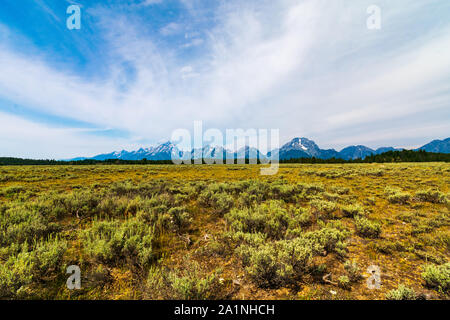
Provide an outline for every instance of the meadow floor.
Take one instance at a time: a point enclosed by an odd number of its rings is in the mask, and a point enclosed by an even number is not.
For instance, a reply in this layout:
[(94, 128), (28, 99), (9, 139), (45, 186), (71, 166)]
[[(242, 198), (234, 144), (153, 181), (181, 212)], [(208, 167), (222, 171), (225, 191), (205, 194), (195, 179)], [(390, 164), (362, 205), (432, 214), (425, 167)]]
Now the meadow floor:
[[(16, 166), (0, 167), (0, 299), (321, 299), (412, 299), (416, 298), (448, 299), (450, 292), (450, 163), (399, 163), (395, 164), (282, 164), (277, 175), (261, 177), (258, 165), (214, 165), (182, 166), (168, 165)], [(71, 264), (81, 268), (81, 290), (68, 290), (66, 269)], [(378, 277), (366, 271), (371, 266), (379, 267), (380, 289), (370, 289), (366, 280)]]

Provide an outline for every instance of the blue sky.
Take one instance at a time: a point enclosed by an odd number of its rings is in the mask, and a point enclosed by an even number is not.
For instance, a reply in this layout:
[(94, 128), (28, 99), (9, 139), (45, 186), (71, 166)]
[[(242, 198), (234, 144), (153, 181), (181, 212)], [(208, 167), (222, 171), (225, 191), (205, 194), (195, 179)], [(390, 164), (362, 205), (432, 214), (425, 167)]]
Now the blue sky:
[[(450, 1), (438, 1), (318, 0), (247, 0), (243, 1), (187, 0), (80, 1), (68, 0), (3, 0), (0, 9), (0, 156), (14, 156), (34, 158), (66, 158), (92, 155), (124, 149), (131, 150), (149, 146), (168, 139), (174, 130), (180, 128), (192, 129), (194, 120), (203, 120), (205, 128), (268, 128), (280, 128), (281, 143), (297, 136), (304, 136), (314, 140), (323, 148), (362, 144), (375, 148), (380, 146), (417, 147), (433, 139), (450, 137)], [(81, 6), (81, 30), (67, 30), (67, 8), (71, 3)], [(366, 25), (368, 7), (373, 4), (381, 8), (381, 30), (369, 30)]]

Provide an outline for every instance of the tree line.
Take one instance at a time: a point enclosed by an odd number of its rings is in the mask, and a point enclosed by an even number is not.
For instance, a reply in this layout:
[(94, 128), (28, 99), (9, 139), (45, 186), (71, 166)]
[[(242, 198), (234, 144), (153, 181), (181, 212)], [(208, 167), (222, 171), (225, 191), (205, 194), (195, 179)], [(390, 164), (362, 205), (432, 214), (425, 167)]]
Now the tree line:
[(309, 158), (292, 159), (286, 160), (281, 160), (280, 163), (325, 163), (323, 164), (332, 163), (381, 163), (404, 162), (450, 162), (450, 154), (442, 153), (435, 153), (427, 152), (423, 150), (413, 151), (415, 150), (403, 150), (401, 151), (388, 151), (384, 153), (378, 154), (372, 154), (364, 158), (365, 159), (359, 158), (350, 160), (346, 160), (338, 158), (322, 159), (313, 157)]
[[(322, 159), (313, 157), (309, 158), (303, 158), (280, 160), (279, 163), (299, 163), (312, 164), (317, 163), (321, 164), (346, 163), (380, 163), (403, 162), (450, 162), (450, 154), (440, 153), (433, 153), (422, 150), (417, 151), (409, 150), (403, 150), (401, 151), (390, 151), (380, 154), (375, 155), (373, 154), (368, 156), (363, 159), (359, 158), (350, 160), (346, 160), (338, 158)], [(114, 159), (100, 160), (88, 159), (72, 161), (52, 160), (41, 160), (27, 159), (8, 157), (0, 157), (0, 165), (87, 165), (136, 165), (140, 164), (147, 165), (169, 165), (174, 163), (170, 160), (149, 160), (145, 159), (139, 160), (130, 160)], [(249, 163), (248, 158), (245, 163)]]

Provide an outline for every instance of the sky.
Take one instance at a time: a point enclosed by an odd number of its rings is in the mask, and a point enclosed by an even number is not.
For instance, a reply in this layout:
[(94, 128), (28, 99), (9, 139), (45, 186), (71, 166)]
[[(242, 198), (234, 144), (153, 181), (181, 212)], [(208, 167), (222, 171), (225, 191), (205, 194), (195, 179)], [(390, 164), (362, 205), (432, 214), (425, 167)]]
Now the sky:
[[(368, 0), (120, 0), (2, 0), (0, 7), (0, 155), (29, 158), (61, 159), (149, 147), (170, 138), (173, 131), (182, 128), (192, 130), (194, 121), (201, 120), (205, 129), (279, 129), (281, 145), (295, 137), (308, 137), (322, 148), (340, 148), (361, 144), (374, 148), (385, 146), (413, 148), (450, 135), (450, 1)], [(66, 23), (70, 4), (81, 7), (81, 29), (68, 29)], [(366, 24), (371, 15), (366, 9), (373, 4), (380, 8), (380, 29), (369, 29)]]

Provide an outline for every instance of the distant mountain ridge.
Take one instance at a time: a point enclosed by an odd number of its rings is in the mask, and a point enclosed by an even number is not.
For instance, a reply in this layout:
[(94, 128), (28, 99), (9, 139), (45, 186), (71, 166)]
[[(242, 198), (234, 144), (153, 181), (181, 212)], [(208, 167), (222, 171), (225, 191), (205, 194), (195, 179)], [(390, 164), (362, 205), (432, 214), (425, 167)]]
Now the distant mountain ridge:
[[(329, 159), (333, 158), (346, 160), (363, 159), (368, 156), (380, 154), (389, 151), (401, 151), (401, 149), (390, 147), (382, 147), (375, 150), (362, 145), (352, 146), (347, 147), (338, 152), (334, 149), (322, 149), (313, 141), (307, 138), (299, 138), (297, 137), (288, 142), (278, 149), (273, 150), (265, 154), (261, 153), (258, 149), (247, 146), (241, 148), (235, 152), (228, 150), (222, 147), (206, 146), (200, 149), (195, 149), (185, 152), (179, 150), (174, 144), (169, 141), (150, 148), (142, 148), (136, 151), (129, 152), (125, 150), (112, 152), (107, 154), (102, 154), (89, 158), (80, 157), (68, 160), (69, 161), (89, 159), (98, 160), (118, 159), (125, 160), (172, 160), (172, 153), (181, 158), (200, 158), (202, 154), (204, 159), (237, 158), (253, 158), (264, 159), (262, 158), (274, 159), (278, 153), (279, 160), (285, 160), (303, 158), (310, 158)], [(413, 150), (424, 150), (428, 152), (443, 153), (450, 153), (450, 138), (442, 140), (435, 140), (421, 147)]]
[(339, 152), (334, 149), (320, 149), (315, 142), (306, 138), (294, 138), (294, 139), (282, 146), (279, 150), (279, 156), (280, 160), (289, 160), (289, 159), (313, 157), (323, 159), (330, 159), (332, 158), (348, 160), (352, 160), (360, 158), (363, 159), (372, 154), (376, 155), (387, 151), (396, 150), (402, 150), (391, 147), (383, 147), (376, 150), (360, 145), (346, 147)]
[(443, 153), (450, 153), (450, 138), (446, 138), (448, 139), (440, 140), (434, 140), (431, 142), (415, 150), (424, 150), (428, 152)]

